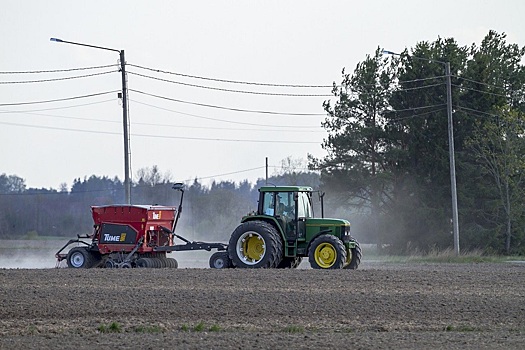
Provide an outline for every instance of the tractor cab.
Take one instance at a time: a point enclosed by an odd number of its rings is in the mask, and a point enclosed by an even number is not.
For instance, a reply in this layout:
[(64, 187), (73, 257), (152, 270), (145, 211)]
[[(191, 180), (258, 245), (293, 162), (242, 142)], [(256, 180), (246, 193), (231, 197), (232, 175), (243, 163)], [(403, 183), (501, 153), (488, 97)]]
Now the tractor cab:
[(260, 191), (259, 210), (258, 208), (259, 215), (273, 216), (287, 239), (297, 239), (305, 236), (305, 223), (308, 218), (313, 218), (312, 198), (311, 197), (312, 189), (309, 187), (262, 187)]

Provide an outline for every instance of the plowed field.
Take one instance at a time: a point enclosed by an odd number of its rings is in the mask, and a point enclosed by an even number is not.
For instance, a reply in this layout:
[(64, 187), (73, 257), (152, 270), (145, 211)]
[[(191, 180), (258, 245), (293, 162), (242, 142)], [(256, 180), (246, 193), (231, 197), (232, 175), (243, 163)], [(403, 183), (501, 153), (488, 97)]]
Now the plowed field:
[(523, 349), (525, 342), (525, 265), (509, 263), (493, 264), (383, 264), (364, 261), (358, 270), (319, 271), (306, 268), (291, 270), (266, 270), (182, 268), (178, 269), (4, 269), (0, 270), (0, 349), (114, 349), (281, 349), (285, 348), (364, 349)]

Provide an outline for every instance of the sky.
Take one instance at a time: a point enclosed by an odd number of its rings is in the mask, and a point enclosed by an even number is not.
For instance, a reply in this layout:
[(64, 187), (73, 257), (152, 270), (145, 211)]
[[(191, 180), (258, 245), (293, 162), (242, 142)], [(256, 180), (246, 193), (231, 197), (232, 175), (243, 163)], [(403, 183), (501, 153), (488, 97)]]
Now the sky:
[[(439, 1), (247, 1), (73, 1), (3, 0), (0, 23), (2, 53), (0, 59), (0, 174), (15, 175), (24, 179), (28, 188), (58, 188), (64, 183), (69, 189), (74, 180), (96, 175), (124, 180), (124, 146), (122, 105), (117, 93), (122, 87), (121, 75), (117, 70), (119, 52), (49, 41), (53, 37), (72, 42), (124, 50), (127, 74), (131, 179), (137, 182), (139, 169), (157, 166), (161, 173), (175, 181), (191, 181), (198, 177), (200, 182), (256, 180), (265, 176), (265, 163), (268, 158), (270, 176), (278, 171), (283, 160), (289, 158), (306, 166), (308, 154), (318, 158), (326, 155), (321, 145), (327, 134), (320, 125), (324, 119), (323, 101), (331, 99), (331, 87), (286, 87), (274, 85), (330, 86), (341, 81), (341, 70), (352, 72), (357, 64), (379, 48), (400, 52), (420, 42), (452, 37), (461, 45), (479, 44), (489, 30), (507, 33), (507, 42), (525, 46), (524, 1), (443, 0)], [(47, 73), (19, 73), (17, 72), (56, 71)], [(90, 69), (56, 72), (76, 68)]]

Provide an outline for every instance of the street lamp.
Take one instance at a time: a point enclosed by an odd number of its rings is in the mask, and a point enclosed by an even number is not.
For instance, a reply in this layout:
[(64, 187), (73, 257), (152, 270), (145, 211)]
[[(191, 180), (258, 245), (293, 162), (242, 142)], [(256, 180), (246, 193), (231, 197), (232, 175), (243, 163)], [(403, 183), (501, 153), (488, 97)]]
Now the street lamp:
[[(445, 68), (446, 83), (447, 89), (447, 104), (448, 126), (449, 156), (450, 172), (451, 186), (452, 204), (453, 224), (454, 246), (455, 254), (459, 255), (460, 251), (459, 240), (459, 231), (458, 214), (457, 197), (456, 180), (455, 163), (453, 119), (452, 110), (451, 78), (450, 62), (445, 62), (432, 59), (428, 59), (414, 56), (410, 56), (411, 58), (421, 60), (443, 64)], [(383, 50), (383, 54), (395, 55), (400, 56), (400, 54), (391, 51)]]
[(70, 44), (89, 47), (99, 49), (111, 51), (118, 52), (120, 56), (120, 61), (122, 80), (122, 99), (123, 117), (124, 151), (124, 165), (125, 169), (124, 176), (125, 198), (127, 204), (131, 204), (131, 187), (129, 175), (129, 145), (128, 126), (128, 122), (127, 95), (127, 87), (125, 69), (125, 63), (124, 50), (120, 50), (98, 46), (91, 45), (74, 42), (67, 41), (60, 39), (54, 38), (50, 38), (50, 41)]

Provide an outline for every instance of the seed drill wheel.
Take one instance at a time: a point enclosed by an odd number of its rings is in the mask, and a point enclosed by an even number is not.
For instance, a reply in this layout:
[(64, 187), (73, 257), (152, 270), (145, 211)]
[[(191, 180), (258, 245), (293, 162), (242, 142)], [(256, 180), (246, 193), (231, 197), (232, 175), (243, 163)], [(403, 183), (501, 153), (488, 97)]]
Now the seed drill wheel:
[(323, 234), (314, 239), (309, 249), (309, 261), (313, 269), (341, 269), (346, 261), (347, 256), (345, 248), (341, 240), (335, 236), (327, 234)]
[(168, 268), (178, 268), (178, 263), (176, 259), (174, 258), (166, 258), (166, 263)]
[(84, 247), (76, 247), (71, 249), (68, 253), (66, 258), (68, 267), (73, 268), (91, 268), (94, 262), (94, 258), (92, 254)]
[(210, 257), (209, 262), (210, 267), (213, 268), (220, 269), (227, 268), (231, 267), (231, 261), (228, 255), (228, 252), (222, 251), (218, 252), (216, 252)]
[(283, 245), (281, 236), (273, 226), (263, 221), (251, 221), (243, 223), (237, 227), (231, 235), (228, 247), (228, 254), (234, 266), (241, 268), (272, 268), (277, 267), (282, 260), (283, 254)]
[(149, 259), (150, 258), (140, 258), (136, 260), (136, 267), (139, 268), (146, 268), (150, 267), (149, 264), (150, 264)]

